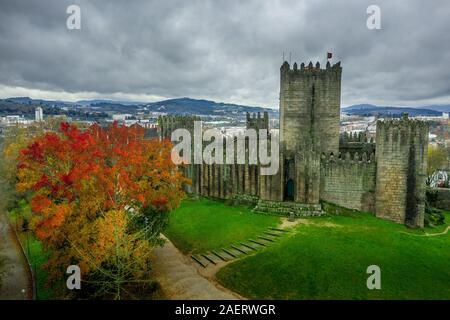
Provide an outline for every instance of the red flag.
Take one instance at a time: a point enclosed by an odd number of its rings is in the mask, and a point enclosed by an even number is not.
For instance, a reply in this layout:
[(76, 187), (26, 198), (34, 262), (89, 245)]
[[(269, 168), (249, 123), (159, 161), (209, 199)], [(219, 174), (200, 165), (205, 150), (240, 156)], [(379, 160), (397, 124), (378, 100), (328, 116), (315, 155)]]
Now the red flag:
[(332, 57), (332, 53), (331, 52), (327, 52), (327, 59), (331, 59)]

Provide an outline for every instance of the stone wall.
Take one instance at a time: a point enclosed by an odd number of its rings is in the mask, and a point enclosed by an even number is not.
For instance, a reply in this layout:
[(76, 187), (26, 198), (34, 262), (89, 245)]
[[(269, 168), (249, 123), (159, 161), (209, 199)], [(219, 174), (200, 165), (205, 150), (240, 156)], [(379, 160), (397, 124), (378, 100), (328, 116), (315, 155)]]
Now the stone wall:
[(375, 157), (373, 154), (369, 157), (364, 153), (361, 157), (357, 153), (352, 156), (348, 152), (344, 157), (322, 156), (321, 167), (320, 199), (343, 207), (368, 212), (375, 212), (375, 192), (376, 170)]
[[(167, 115), (163, 116), (158, 116), (158, 123), (157, 134), (160, 139), (171, 139), (172, 132), (177, 129), (187, 129), (193, 136), (194, 130), (194, 122), (202, 120), (197, 116), (175, 115)], [(195, 193), (200, 191), (199, 184), (199, 170), (198, 165), (191, 164), (180, 168), (180, 170), (186, 178), (190, 179), (191, 183), (184, 185), (184, 190), (189, 193)], [(192, 153), (191, 163), (193, 163), (193, 155)], [(192, 141), (193, 146), (194, 141)]]
[(201, 195), (214, 198), (227, 199), (233, 198), (236, 195), (240, 195), (244, 194), (254, 196), (259, 196), (259, 168), (257, 165), (243, 164), (203, 164), (199, 165), (195, 165), (199, 179), (193, 186), (193, 189), (198, 191)]
[(320, 195), (320, 174), (321, 176), (320, 167), (320, 154), (311, 149), (307, 150), (305, 149), (296, 153), (295, 158), (295, 196), (294, 200), (297, 202), (313, 204), (319, 203)]
[[(250, 163), (249, 158), (248, 151), (250, 147), (257, 148), (255, 145), (250, 146), (250, 141), (245, 139), (245, 163), (237, 164), (237, 139), (234, 139), (234, 150), (230, 156), (234, 159), (234, 164), (208, 164), (204, 163), (187, 165), (185, 169), (193, 178), (191, 188), (192, 192), (196, 192), (204, 196), (222, 199), (228, 199), (232, 198), (236, 195), (242, 195), (259, 196), (260, 192), (260, 166), (257, 164)], [(227, 159), (227, 153), (226, 142), (224, 138), (223, 145), (223, 160)], [(203, 150), (207, 143), (204, 141)]]

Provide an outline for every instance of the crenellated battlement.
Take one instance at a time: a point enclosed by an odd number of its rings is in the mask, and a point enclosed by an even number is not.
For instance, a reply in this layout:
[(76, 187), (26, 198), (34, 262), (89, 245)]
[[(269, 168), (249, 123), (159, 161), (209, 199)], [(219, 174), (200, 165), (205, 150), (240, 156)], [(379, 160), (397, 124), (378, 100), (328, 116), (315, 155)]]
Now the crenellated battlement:
[(333, 65), (328, 61), (326, 64), (325, 68), (321, 68), (319, 61), (314, 64), (311, 60), (307, 65), (303, 61), (299, 67), (296, 61), (291, 68), (290, 64), (286, 61), (281, 65), (281, 74), (300, 75), (308, 75), (306, 76), (312, 75), (331, 74), (335, 73), (340, 74), (342, 71), (341, 62), (338, 62)]
[(262, 116), (260, 112), (251, 114), (248, 111), (246, 114), (246, 128), (249, 129), (253, 129), (257, 130), (262, 129), (269, 129), (269, 121), (268, 112), (264, 111)]
[(173, 131), (180, 128), (184, 128), (189, 130), (193, 130), (195, 121), (199, 121), (202, 119), (198, 116), (176, 115), (167, 115), (163, 116), (158, 116), (158, 134), (160, 138), (170, 138)]
[(378, 127), (383, 130), (399, 129), (403, 129), (407, 127), (410, 127), (416, 131), (419, 130), (424, 131), (428, 130), (429, 126), (427, 122), (422, 120), (409, 118), (407, 113), (403, 113), (402, 117), (400, 119), (396, 119), (378, 120), (377, 123), (377, 129), (379, 128)]
[(177, 124), (175, 125), (193, 124), (194, 121), (199, 121), (202, 119), (198, 116), (180, 115), (165, 115), (163, 116), (159, 116), (158, 119), (158, 123), (165, 124)]
[(323, 153), (321, 156), (321, 160), (322, 164), (326, 165), (331, 164), (358, 164), (375, 163), (375, 153), (369, 153), (364, 152), (360, 154), (356, 152), (352, 155), (349, 151), (343, 154), (339, 153), (336, 155), (332, 154), (327, 154)]
[(375, 143), (373, 137), (369, 138), (366, 132), (341, 132), (339, 138), (341, 144), (342, 144), (358, 142), (359, 143)]
[(401, 146), (408, 146), (414, 139), (418, 139), (419, 143), (424, 143), (428, 141), (429, 126), (427, 122), (420, 120), (408, 118), (408, 114), (404, 114), (401, 119), (377, 120), (377, 144), (387, 144)]
[(369, 138), (366, 132), (342, 132), (339, 137), (339, 152), (344, 154), (348, 152), (352, 155), (356, 153), (362, 154), (363, 153), (371, 154), (375, 152), (375, 143), (373, 137)]

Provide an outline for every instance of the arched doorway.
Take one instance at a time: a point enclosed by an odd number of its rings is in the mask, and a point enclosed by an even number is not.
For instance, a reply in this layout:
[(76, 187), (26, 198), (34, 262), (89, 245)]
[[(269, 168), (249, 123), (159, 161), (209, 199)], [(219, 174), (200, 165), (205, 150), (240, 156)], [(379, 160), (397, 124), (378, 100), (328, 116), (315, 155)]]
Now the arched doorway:
[(294, 201), (294, 182), (292, 179), (288, 179), (285, 186), (285, 191), (284, 200), (287, 201)]

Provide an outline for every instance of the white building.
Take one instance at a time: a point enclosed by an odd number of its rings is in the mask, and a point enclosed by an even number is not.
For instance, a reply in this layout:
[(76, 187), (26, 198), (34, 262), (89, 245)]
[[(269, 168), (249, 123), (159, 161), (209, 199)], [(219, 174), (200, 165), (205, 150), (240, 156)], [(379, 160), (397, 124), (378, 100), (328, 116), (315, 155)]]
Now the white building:
[(449, 113), (447, 112), (443, 112), (442, 114), (442, 118), (445, 119), (449, 119)]
[(6, 127), (17, 125), (28, 125), (32, 123), (32, 121), (30, 120), (25, 119), (23, 116), (15, 115), (9, 115), (5, 117), (0, 117), (0, 123), (4, 126), (8, 126)]
[(132, 115), (130, 114), (113, 114), (112, 117), (114, 121), (124, 121), (132, 117)]
[(37, 107), (35, 110), (35, 121), (38, 122), (42, 122), (44, 119), (43, 113), (43, 109), (41, 107)]
[(23, 123), (24, 119), (24, 118), (18, 115), (9, 115), (7, 116), (6, 117), (6, 123), (9, 125), (18, 124)]

